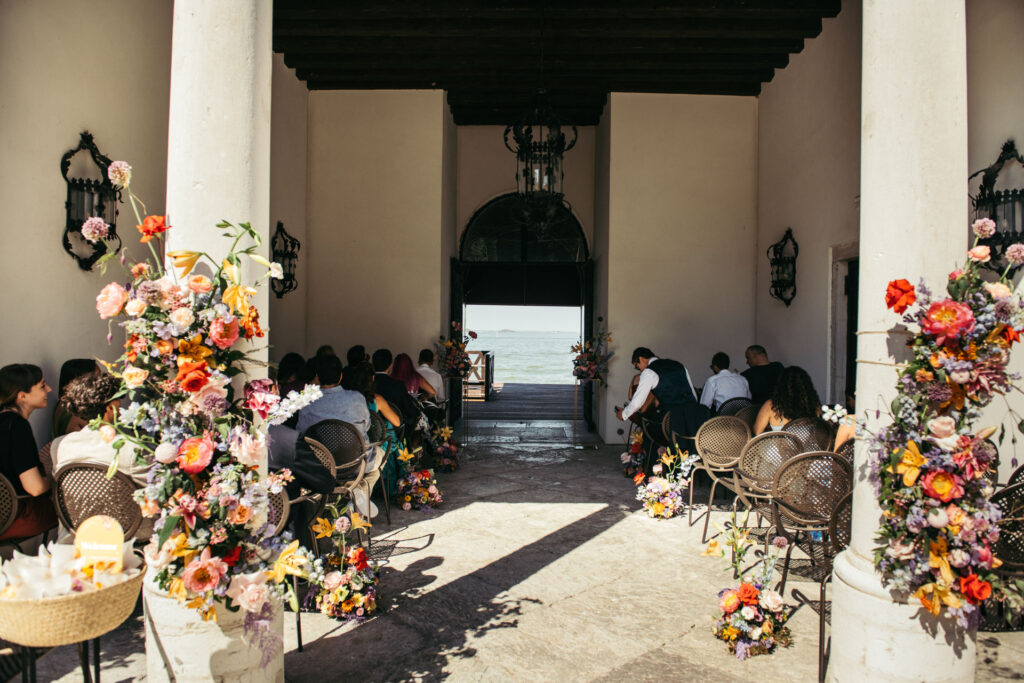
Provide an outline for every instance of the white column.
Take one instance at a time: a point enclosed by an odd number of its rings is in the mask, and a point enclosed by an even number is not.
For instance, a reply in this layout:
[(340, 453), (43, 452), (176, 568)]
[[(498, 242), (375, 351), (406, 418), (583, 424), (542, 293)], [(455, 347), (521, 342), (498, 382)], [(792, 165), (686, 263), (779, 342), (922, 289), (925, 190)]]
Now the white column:
[[(895, 359), (889, 347), (899, 348), (904, 337), (873, 333), (893, 328), (899, 318), (885, 308), (884, 293), (889, 280), (905, 277), (915, 284), (921, 277), (939, 293), (949, 271), (966, 256), (968, 220), (964, 185), (967, 175), (966, 48), (964, 0), (864, 0), (863, 17), (860, 273), (858, 360), (857, 391), (857, 408), (862, 417), (867, 410), (871, 432), (887, 422), (873, 418), (875, 407), (885, 411), (895, 393), (896, 371), (889, 364)], [(867, 479), (869, 453), (859, 442), (856, 456), (852, 540), (850, 548), (836, 559), (833, 586), (832, 637), (830, 672), (832, 681), (973, 681), (975, 653), (973, 632), (959, 651), (947, 643), (942, 626), (933, 637), (916, 618), (920, 605), (898, 602), (882, 585), (873, 563), (874, 538), (881, 516), (873, 485)]]
[[(215, 226), (221, 220), (251, 223), (265, 241), (261, 254), (269, 258), (270, 119), (271, 115), (272, 45), (272, 0), (174, 0), (166, 205), (171, 229), (167, 236), (167, 249), (202, 250), (219, 259), (231, 244)], [(265, 282), (253, 302), (261, 313), (261, 325), (267, 326), (269, 285)], [(267, 270), (243, 259), (243, 279), (249, 284)], [(266, 338), (256, 345), (265, 349), (253, 356), (266, 361)]]

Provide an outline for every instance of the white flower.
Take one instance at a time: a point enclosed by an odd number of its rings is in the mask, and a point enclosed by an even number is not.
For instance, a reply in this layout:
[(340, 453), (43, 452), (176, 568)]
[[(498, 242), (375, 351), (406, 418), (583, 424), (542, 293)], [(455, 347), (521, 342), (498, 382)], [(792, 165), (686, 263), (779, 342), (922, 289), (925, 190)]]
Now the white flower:
[(102, 440), (106, 443), (111, 443), (115, 440), (117, 433), (114, 427), (108, 424), (105, 424), (99, 428), (99, 434)]
[(761, 627), (755, 627), (749, 631), (748, 636), (752, 640), (756, 641), (760, 639), (762, 632)]
[(177, 456), (177, 448), (174, 444), (167, 442), (163, 442), (158, 445), (154, 452), (154, 460), (163, 464), (167, 464), (175, 460)]
[(125, 306), (125, 310), (128, 315), (135, 317), (144, 312), (147, 306), (145, 302), (137, 298), (131, 298)]
[(755, 618), (756, 614), (756, 609), (752, 606), (748, 605), (743, 607), (740, 611), (741, 616), (747, 621), (751, 621)]
[(761, 607), (770, 612), (778, 612), (783, 608), (784, 604), (782, 596), (777, 592), (773, 590), (762, 590), (759, 597), (759, 603)]
[(127, 187), (130, 183), (132, 172), (132, 168), (127, 162), (118, 160), (111, 163), (108, 168), (108, 177), (111, 182), (122, 187)]
[(276, 279), (283, 279), (283, 269), (280, 263), (273, 262), (270, 264), (269, 273), (270, 277)]
[(179, 328), (186, 329), (195, 321), (194, 315), (191, 309), (187, 307), (182, 307), (171, 312), (169, 316), (170, 322)]
[(837, 423), (844, 418), (848, 414), (845, 408), (839, 404), (835, 404), (834, 406), (822, 405), (821, 408), (821, 415), (822, 419), (830, 422)]
[(930, 508), (926, 515), (926, 518), (930, 526), (937, 528), (942, 528), (948, 525), (949, 521), (948, 515), (944, 509), (940, 507)]

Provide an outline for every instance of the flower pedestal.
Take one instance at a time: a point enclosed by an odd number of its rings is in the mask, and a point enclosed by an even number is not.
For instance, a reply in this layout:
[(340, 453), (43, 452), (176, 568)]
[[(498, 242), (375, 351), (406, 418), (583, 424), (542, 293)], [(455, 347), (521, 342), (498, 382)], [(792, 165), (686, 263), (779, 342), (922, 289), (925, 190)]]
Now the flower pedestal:
[[(260, 667), (262, 651), (246, 643), (243, 638), (244, 611), (232, 612), (217, 604), (217, 621), (204, 621), (198, 613), (181, 605), (158, 587), (149, 573), (143, 587), (146, 636), (147, 681), (224, 681), (254, 683), (284, 681), (283, 650), (265, 667)], [(272, 630), (280, 638), (283, 634), (283, 617), (279, 604), (274, 611)]]

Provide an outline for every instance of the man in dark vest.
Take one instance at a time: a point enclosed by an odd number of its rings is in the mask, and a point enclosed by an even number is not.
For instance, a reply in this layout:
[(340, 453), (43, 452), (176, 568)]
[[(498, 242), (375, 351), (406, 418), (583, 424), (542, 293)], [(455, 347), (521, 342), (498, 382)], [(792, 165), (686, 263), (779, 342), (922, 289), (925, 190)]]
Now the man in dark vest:
[(641, 371), (639, 382), (632, 399), (623, 409), (616, 409), (616, 415), (620, 420), (629, 419), (643, 404), (652, 392), (657, 400), (661, 416), (669, 412), (671, 429), (679, 436), (678, 445), (684, 450), (694, 453), (693, 435), (709, 416), (709, 410), (697, 401), (689, 374), (684, 365), (675, 360), (658, 358), (649, 348), (639, 347), (632, 353), (632, 361), (635, 368)]

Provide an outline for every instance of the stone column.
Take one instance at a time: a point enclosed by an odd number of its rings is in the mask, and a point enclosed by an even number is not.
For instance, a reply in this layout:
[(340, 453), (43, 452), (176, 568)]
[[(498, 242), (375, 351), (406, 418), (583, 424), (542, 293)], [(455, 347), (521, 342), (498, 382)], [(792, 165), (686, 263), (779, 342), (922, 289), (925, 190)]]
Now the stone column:
[[(966, 51), (965, 9), (963, 0), (936, 2), (929, 0), (864, 0), (863, 11), (860, 274), (857, 403), (859, 416), (869, 413), (868, 429), (874, 431), (886, 421), (873, 418), (876, 407), (884, 412), (895, 394), (896, 372), (891, 365), (904, 337), (875, 333), (893, 328), (898, 318), (883, 304), (886, 283), (900, 277), (915, 283), (922, 277), (935, 289), (941, 288), (949, 271), (965, 257), (968, 227), (967, 200), (964, 190), (967, 171)], [(960, 649), (947, 644), (942, 627), (932, 636), (917, 618), (920, 606), (897, 601), (882, 585), (873, 563), (874, 537), (881, 516), (873, 485), (867, 479), (869, 453), (860, 441), (856, 453), (852, 543), (836, 560), (833, 584), (832, 637), (830, 670), (832, 681), (972, 681), (975, 655), (973, 632)]]
[[(167, 249), (203, 250), (217, 259), (226, 252), (231, 243), (215, 226), (219, 221), (248, 222), (261, 234), (264, 244), (260, 253), (269, 259), (269, 216), (272, 50), (272, 0), (174, 0), (168, 142), (166, 213), (173, 228), (167, 235)], [(261, 324), (267, 326), (269, 284), (264, 283), (253, 302), (261, 313)], [(267, 270), (243, 258), (243, 280), (249, 284)], [(266, 361), (265, 338), (256, 345), (265, 349), (252, 355)]]

